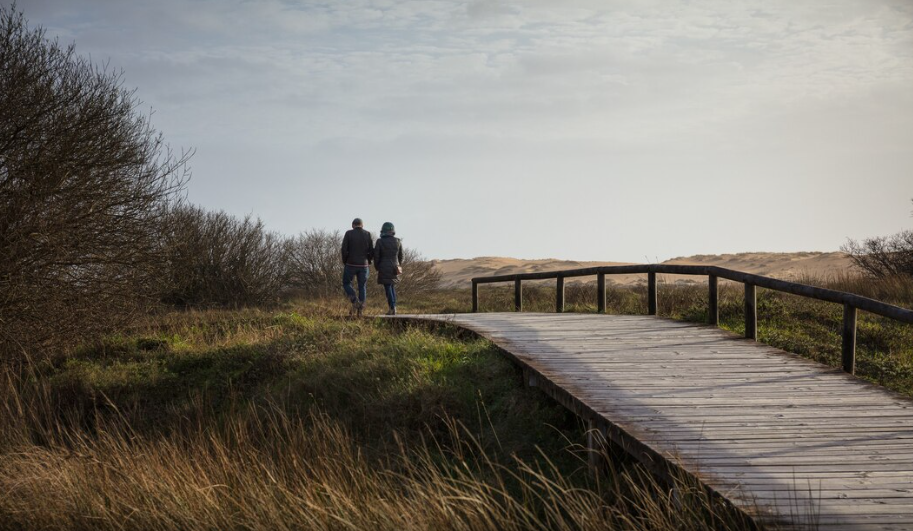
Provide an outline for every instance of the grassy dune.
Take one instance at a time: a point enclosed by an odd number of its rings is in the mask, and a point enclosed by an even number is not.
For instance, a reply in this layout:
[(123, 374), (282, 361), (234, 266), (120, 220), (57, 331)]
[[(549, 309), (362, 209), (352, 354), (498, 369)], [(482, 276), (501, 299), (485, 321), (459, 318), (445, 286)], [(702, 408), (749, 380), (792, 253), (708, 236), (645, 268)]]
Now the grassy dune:
[[(574, 417), (536, 391), (524, 388), (518, 372), (485, 341), (414, 329), (398, 332), (379, 320), (345, 319), (341, 305), (307, 302), (272, 311), (245, 310), (177, 313), (160, 316), (143, 326), (27, 369), (5, 369), (0, 384), (0, 529), (671, 529), (744, 529), (744, 522), (688, 483), (661, 484), (632, 463), (611, 454), (612, 472), (594, 480), (586, 472), (583, 428)], [(412, 310), (461, 306), (462, 293), (449, 292), (425, 300)]]
[[(573, 416), (535, 390), (524, 388), (517, 370), (486, 341), (462, 337), (455, 331), (395, 330), (379, 319), (347, 319), (344, 305), (336, 300), (291, 304), (276, 310), (201, 311), (162, 314), (135, 328), (29, 366), (3, 369), (0, 383), (0, 529), (705, 529), (743, 529), (745, 522), (686, 481), (664, 485), (609, 448), (610, 473), (594, 479), (586, 473), (585, 429)], [(835, 305), (759, 290), (760, 340), (835, 366), (839, 364), (841, 308)], [(913, 396), (913, 328), (861, 313), (859, 328), (858, 372), (864, 377)], [(706, 318), (706, 291), (704, 287), (660, 284), (660, 314), (700, 322)], [(809, 281), (910, 306), (913, 290), (906, 283), (864, 283), (845, 278)], [(403, 312), (449, 312), (469, 310), (468, 291), (447, 290), (406, 299)], [(742, 287), (723, 283), (721, 287), (721, 327), (741, 332)], [(612, 288), (607, 293), (610, 313), (645, 313), (645, 288)], [(568, 286), (568, 311), (595, 312), (593, 286)], [(525, 309), (551, 312), (555, 289), (534, 285), (525, 290)], [(484, 310), (507, 310), (513, 301), (511, 288), (485, 287), (481, 293)], [(382, 301), (374, 299), (369, 312), (382, 313)]]

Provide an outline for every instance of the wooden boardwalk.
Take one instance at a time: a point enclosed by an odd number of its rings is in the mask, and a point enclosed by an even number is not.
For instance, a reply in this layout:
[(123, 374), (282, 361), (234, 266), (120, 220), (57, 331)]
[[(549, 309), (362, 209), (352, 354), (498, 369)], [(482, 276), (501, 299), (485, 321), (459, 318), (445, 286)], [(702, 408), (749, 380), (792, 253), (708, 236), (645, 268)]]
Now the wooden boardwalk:
[(591, 314), (478, 313), (474, 314), (402, 316), (398, 318), (449, 322), (488, 338), (509, 354), (542, 389), (592, 422), (612, 439), (646, 462), (677, 463), (708, 487), (762, 520), (776, 520), (823, 529), (913, 530), (913, 401), (842, 372), (710, 326), (690, 324), (652, 316), (622, 316)]

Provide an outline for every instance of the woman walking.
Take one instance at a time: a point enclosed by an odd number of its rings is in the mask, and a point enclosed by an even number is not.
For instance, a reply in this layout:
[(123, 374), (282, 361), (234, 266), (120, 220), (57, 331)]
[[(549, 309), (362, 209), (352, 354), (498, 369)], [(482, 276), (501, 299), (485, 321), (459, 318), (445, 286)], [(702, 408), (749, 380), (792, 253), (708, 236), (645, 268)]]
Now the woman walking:
[(399, 282), (399, 277), (402, 273), (401, 263), (403, 259), (403, 252), (401, 240), (395, 237), (394, 225), (386, 221), (382, 226), (380, 237), (376, 242), (374, 250), (374, 263), (377, 271), (378, 283), (383, 285), (389, 307), (388, 315), (396, 315), (396, 297), (395, 284)]

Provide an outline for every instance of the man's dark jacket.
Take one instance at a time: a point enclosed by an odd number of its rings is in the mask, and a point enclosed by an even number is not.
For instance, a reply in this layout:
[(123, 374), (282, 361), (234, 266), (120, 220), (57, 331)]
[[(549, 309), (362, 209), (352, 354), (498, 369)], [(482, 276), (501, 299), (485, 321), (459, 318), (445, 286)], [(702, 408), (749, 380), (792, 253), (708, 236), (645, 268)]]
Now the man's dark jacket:
[(373, 261), (373, 253), (372, 236), (369, 232), (358, 226), (346, 232), (342, 241), (341, 252), (343, 264), (358, 267), (366, 267)]

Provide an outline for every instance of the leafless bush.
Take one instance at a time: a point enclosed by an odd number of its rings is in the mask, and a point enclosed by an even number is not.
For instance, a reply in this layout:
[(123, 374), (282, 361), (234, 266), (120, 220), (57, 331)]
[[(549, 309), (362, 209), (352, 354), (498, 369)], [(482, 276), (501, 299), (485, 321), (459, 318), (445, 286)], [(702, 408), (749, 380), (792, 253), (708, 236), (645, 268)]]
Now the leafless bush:
[(890, 236), (869, 238), (859, 242), (850, 239), (841, 249), (850, 255), (855, 265), (869, 276), (877, 278), (887, 278), (895, 276), (902, 276), (913, 277), (913, 231), (906, 230)]
[(162, 298), (163, 302), (181, 306), (245, 306), (275, 302), (286, 283), (286, 245), (281, 237), (265, 229), (261, 220), (253, 220), (250, 216), (240, 219), (223, 212), (208, 212), (197, 206), (175, 206), (166, 214), (161, 237), (162, 253), (165, 258)]
[(302, 233), (290, 240), (288, 253), (289, 283), (292, 288), (300, 291), (307, 296), (325, 297), (341, 293), (341, 277), (343, 268), (340, 251), (342, 238), (340, 231), (330, 231), (323, 229), (314, 229)]
[(122, 87), (122, 76), (75, 54), (73, 46), (63, 48), (45, 38), (44, 30), (29, 28), (21, 13), (0, 6), (0, 350), (21, 352), (30, 348), (66, 345), (117, 325), (130, 318), (151, 291), (152, 275), (156, 267), (156, 229), (160, 207), (176, 194), (185, 182), (187, 154), (173, 155), (145, 116), (138, 113), (135, 93)]
[[(341, 282), (343, 267), (340, 253), (342, 238), (340, 231), (329, 231), (325, 229), (316, 229), (305, 232), (290, 240), (288, 257), (290, 287), (310, 297), (323, 297), (340, 295), (342, 291)], [(417, 250), (404, 247), (403, 274), (397, 288), (400, 294), (408, 296), (434, 289), (438, 286), (442, 276), (432, 262), (423, 258)], [(375, 287), (373, 279), (368, 282), (371, 296), (382, 296), (382, 292)]]
[(425, 259), (417, 250), (410, 248), (404, 248), (403, 273), (400, 283), (397, 288), (400, 293), (407, 296), (432, 290), (438, 287), (442, 277), (441, 273), (435, 266), (433, 262)]
[(840, 249), (850, 255), (855, 265), (868, 276), (880, 279), (886, 279), (894, 277), (904, 277), (913, 278), (913, 231), (905, 230), (890, 236), (869, 238), (859, 242), (851, 239)]

